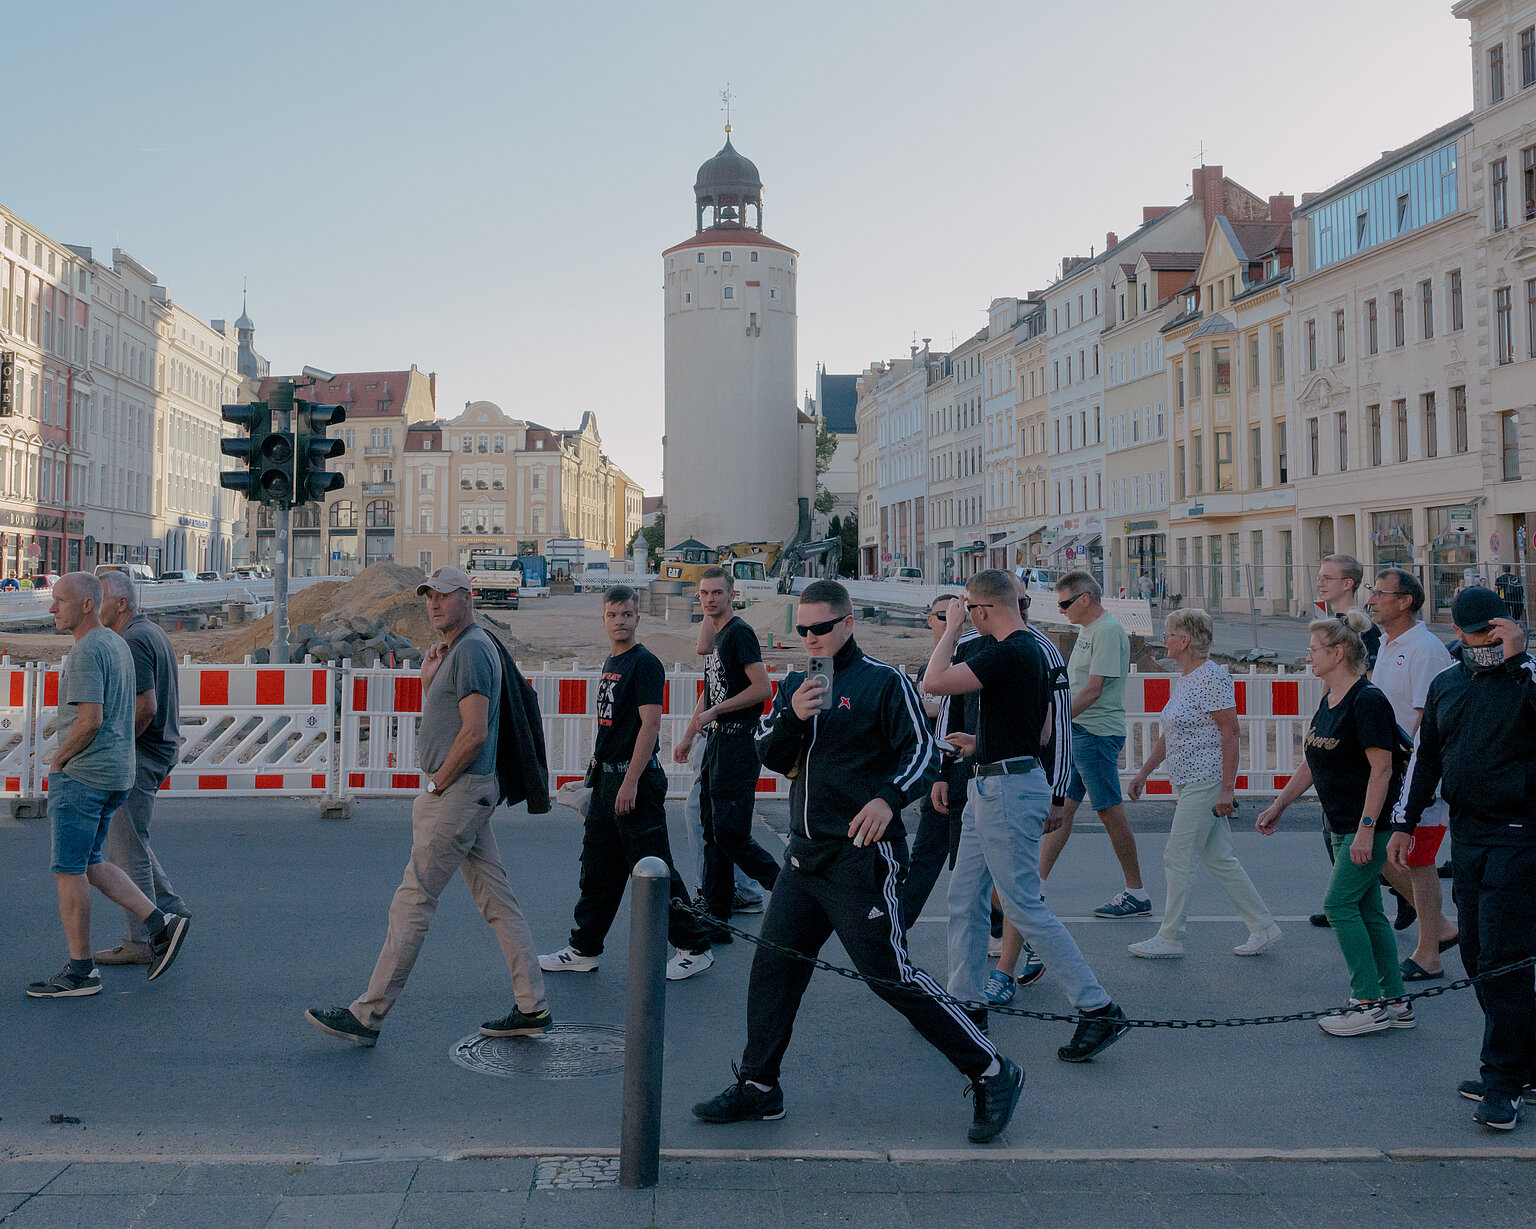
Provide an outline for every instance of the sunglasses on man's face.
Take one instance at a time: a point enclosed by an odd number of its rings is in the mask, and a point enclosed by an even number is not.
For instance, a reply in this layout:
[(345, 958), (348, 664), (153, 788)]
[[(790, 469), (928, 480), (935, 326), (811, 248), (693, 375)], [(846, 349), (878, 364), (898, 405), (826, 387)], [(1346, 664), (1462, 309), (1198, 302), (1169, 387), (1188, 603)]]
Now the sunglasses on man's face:
[(841, 623), (843, 617), (831, 619), (808, 625), (796, 625), (795, 630), (802, 639), (812, 635), (819, 636), (824, 636), (828, 634)]
[(1065, 611), (1079, 599), (1083, 595), (1080, 593), (1067, 599), (1058, 601), (1058, 606), (1061, 611)]
[(929, 612), (929, 617), (936, 619), (942, 622), (947, 621), (945, 612), (942, 610), (933, 610)]

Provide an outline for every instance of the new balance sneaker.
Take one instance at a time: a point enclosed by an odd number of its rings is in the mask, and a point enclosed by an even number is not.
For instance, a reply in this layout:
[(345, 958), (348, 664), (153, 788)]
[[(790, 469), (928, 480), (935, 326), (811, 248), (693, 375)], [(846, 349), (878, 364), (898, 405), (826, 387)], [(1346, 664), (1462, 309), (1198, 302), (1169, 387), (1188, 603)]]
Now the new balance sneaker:
[(1046, 969), (1043, 962), (1027, 942), (1022, 948), (1022, 962), (1015, 980), (1018, 987), (1026, 987), (1035, 983), (1044, 976)]
[(582, 955), (568, 944), (557, 952), (538, 956), (541, 970), (548, 972), (566, 971), (583, 972), (597, 971), (599, 964), (599, 957)]
[(1105, 904), (1093, 910), (1093, 915), (1100, 918), (1115, 919), (1150, 916), (1152, 911), (1150, 899), (1138, 897), (1129, 890), (1125, 890)]
[(1488, 1128), (1504, 1131), (1512, 1130), (1519, 1124), (1523, 1116), (1523, 1100), (1500, 1091), (1488, 1090), (1484, 1094), (1474, 1114), (1474, 1121)]
[(324, 1033), (364, 1048), (372, 1048), (376, 1044), (380, 1030), (363, 1025), (347, 1007), (336, 1007), (329, 1009), (309, 1008), (305, 1013), (305, 1018)]
[(154, 958), (153, 947), (148, 943), (140, 943), (126, 940), (115, 947), (98, 951), (93, 955), (97, 965), (114, 966), (134, 966), (151, 964)]
[(1112, 1003), (1093, 1013), (1082, 1013), (1086, 1018), (1080, 1021), (1070, 1043), (1058, 1048), (1058, 1057), (1064, 1061), (1079, 1063), (1090, 1061), (1126, 1033), (1129, 1029), (1124, 1012), (1117, 1004)]
[(1000, 1069), (995, 1075), (976, 1077), (970, 1084), (968, 1090), (973, 1099), (974, 1110), (973, 1121), (968, 1130), (968, 1139), (975, 1143), (987, 1142), (1001, 1133), (1010, 1121), (1022, 1090), (1025, 1078), (1023, 1070), (1006, 1057), (999, 1056)]
[(1255, 956), (1273, 947), (1282, 940), (1282, 929), (1275, 923), (1265, 929), (1251, 932), (1248, 938), (1245, 942), (1234, 947), (1234, 953), (1239, 956)]
[(761, 914), (764, 910), (764, 899), (760, 896), (747, 896), (738, 890), (733, 897), (732, 910), (733, 914)]
[(29, 997), (40, 998), (87, 997), (101, 993), (102, 985), (99, 971), (93, 967), (88, 974), (75, 974), (68, 963), (58, 974), (48, 980), (30, 983), (25, 991)]
[(1345, 1037), (1361, 1035), (1381, 1031), (1395, 1027), (1395, 1017), (1387, 1004), (1376, 1002), (1367, 1002), (1351, 999), (1351, 1009), (1321, 1017), (1318, 1021), (1319, 1026), (1331, 1035)]
[(983, 996), (987, 1003), (994, 1006), (1005, 1005), (1013, 999), (1017, 988), (1012, 977), (999, 970), (994, 970), (989, 975), (983, 990)]
[(153, 981), (166, 972), (178, 956), (190, 925), (190, 916), (182, 914), (172, 913), (165, 915), (165, 922), (160, 931), (151, 937), (152, 960), (149, 965), (148, 980)]
[[(1485, 1091), (1485, 1086), (1481, 1079), (1465, 1081), (1458, 1085), (1457, 1091), (1462, 1097), (1474, 1101), (1482, 1101)], [(1526, 1104), (1536, 1106), (1536, 1086), (1527, 1084), (1523, 1090), (1523, 1098)]]
[(482, 1024), (479, 1029), (480, 1034), (487, 1037), (499, 1038), (535, 1035), (549, 1031), (553, 1026), (552, 1016), (547, 1008), (535, 1013), (525, 1013), (515, 1007), (509, 1014), (499, 1019)]
[(694, 1105), (691, 1112), (700, 1120), (710, 1123), (731, 1123), (756, 1120), (772, 1121), (782, 1119), (785, 1115), (782, 1087), (776, 1082), (768, 1092), (761, 1090), (741, 1076), (738, 1068), (733, 1064), (736, 1082), (711, 1099)]
[(678, 949), (668, 962), (666, 968), (666, 980), (674, 981), (687, 979), (711, 967), (713, 963), (712, 951), (706, 950), (696, 953)]
[(1166, 938), (1160, 934), (1154, 934), (1150, 939), (1128, 945), (1128, 949), (1132, 954), (1142, 958), (1159, 959), (1180, 958), (1186, 953), (1183, 942)]

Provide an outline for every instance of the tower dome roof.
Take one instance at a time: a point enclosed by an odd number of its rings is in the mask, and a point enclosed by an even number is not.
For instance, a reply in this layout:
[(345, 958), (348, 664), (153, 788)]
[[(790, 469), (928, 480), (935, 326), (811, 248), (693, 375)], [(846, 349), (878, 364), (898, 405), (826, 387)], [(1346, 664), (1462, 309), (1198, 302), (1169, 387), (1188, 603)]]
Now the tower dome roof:
[(753, 162), (736, 151), (727, 133), (725, 145), (719, 152), (700, 166), (695, 183), (695, 196), (708, 197), (734, 196), (756, 198), (761, 194), (763, 186), (758, 170)]

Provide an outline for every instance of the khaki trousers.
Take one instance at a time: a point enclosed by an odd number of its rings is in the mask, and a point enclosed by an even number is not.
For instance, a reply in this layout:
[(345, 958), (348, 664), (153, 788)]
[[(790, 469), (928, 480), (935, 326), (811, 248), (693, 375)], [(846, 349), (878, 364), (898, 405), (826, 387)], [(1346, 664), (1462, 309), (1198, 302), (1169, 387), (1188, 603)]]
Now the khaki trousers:
[(531, 1014), (548, 1007), (532, 931), (512, 894), (489, 820), (499, 798), (495, 774), (463, 775), (441, 794), (419, 794), (412, 807), (413, 839), (410, 859), (390, 907), (386, 938), (366, 992), (351, 1005), (352, 1013), (366, 1026), (375, 1028), (397, 1000), (419, 953), (440, 896), (456, 872), (462, 874), (477, 907), (494, 930), (510, 972), (517, 1008)]

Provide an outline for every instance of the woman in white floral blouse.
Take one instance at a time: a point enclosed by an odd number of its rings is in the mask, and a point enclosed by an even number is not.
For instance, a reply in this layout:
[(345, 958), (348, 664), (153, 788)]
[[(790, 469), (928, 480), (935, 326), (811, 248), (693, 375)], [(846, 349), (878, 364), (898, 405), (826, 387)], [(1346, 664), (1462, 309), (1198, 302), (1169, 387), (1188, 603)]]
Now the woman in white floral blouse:
[(1233, 949), (1238, 956), (1254, 956), (1278, 943), (1282, 932), (1234, 854), (1228, 817), (1237, 809), (1234, 797), (1239, 741), (1234, 683), (1225, 670), (1208, 660), (1214, 625), (1205, 610), (1194, 608), (1173, 611), (1165, 620), (1165, 648), (1182, 672), (1160, 717), (1160, 736), (1126, 791), (1132, 800), (1141, 799), (1148, 776), (1166, 761), (1167, 773), (1177, 792), (1177, 803), (1164, 855), (1167, 889), (1162, 925), (1153, 937), (1128, 947), (1133, 954), (1147, 958), (1171, 958), (1183, 956), (1187, 909), (1196, 856), (1202, 860), (1249, 927), (1249, 939)]

